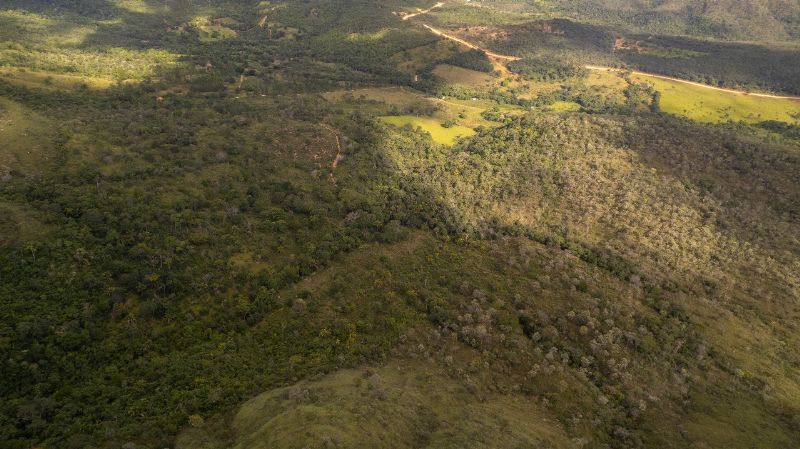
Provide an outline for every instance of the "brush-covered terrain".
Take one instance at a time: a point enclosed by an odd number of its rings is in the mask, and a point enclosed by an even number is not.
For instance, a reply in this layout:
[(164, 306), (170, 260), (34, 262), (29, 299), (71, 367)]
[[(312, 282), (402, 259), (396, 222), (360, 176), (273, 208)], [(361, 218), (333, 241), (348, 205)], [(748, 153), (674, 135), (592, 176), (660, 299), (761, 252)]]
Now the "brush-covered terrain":
[(800, 447), (800, 14), (796, 2), (779, 0), (636, 2), (611, 1), (221, 0), (7, 0), (0, 4), (0, 449), (548, 448), (553, 449), (736, 449)]

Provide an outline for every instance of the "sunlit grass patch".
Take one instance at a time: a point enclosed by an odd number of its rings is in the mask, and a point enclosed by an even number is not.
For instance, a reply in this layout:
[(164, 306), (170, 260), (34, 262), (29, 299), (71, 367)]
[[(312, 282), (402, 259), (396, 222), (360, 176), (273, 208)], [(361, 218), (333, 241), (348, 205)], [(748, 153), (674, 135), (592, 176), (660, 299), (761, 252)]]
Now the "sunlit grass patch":
[(234, 38), (238, 36), (238, 33), (229, 27), (239, 23), (234, 19), (229, 17), (217, 18), (213, 18), (203, 16), (194, 18), (189, 24), (197, 29), (200, 41), (208, 42)]
[(409, 126), (413, 129), (420, 128), (430, 134), (433, 140), (439, 143), (447, 145), (451, 145), (455, 143), (459, 137), (468, 137), (475, 134), (475, 130), (459, 125), (453, 125), (447, 128), (443, 126), (443, 122), (434, 118), (405, 115), (403, 116), (387, 116), (381, 117), (381, 120), (388, 124), (399, 127)]
[(679, 82), (661, 79), (643, 75), (635, 75), (631, 78), (637, 81), (645, 81), (651, 83), (661, 94), (660, 106), (662, 111), (683, 116), (700, 122), (717, 123), (731, 121), (741, 121), (749, 123), (755, 123), (768, 120), (774, 120), (789, 123), (797, 123), (800, 116), (800, 101), (785, 99), (757, 97), (750, 95), (720, 91)]
[(628, 87), (628, 83), (620, 73), (608, 70), (593, 70), (588, 72), (585, 78), (585, 83), (588, 85), (596, 86), (595, 85), (609, 88), (623, 90)]
[(165, 12), (166, 8), (162, 5), (157, 6), (150, 2), (143, 0), (113, 0), (113, 5), (130, 12), (142, 14), (157, 14)]
[(574, 102), (568, 101), (556, 101), (547, 107), (547, 109), (553, 111), (557, 112), (572, 111), (577, 111), (581, 109), (580, 105)]
[[(366, 104), (373, 103), (372, 111), (378, 115), (385, 115), (389, 117), (403, 116), (429, 120), (437, 125), (433, 129), (438, 132), (440, 124), (448, 122), (457, 123), (467, 135), (472, 135), (472, 129), (481, 126), (494, 126), (498, 123), (490, 122), (481, 116), (481, 112), (498, 105), (490, 100), (461, 100), (453, 98), (437, 98), (425, 96), (423, 93), (406, 88), (392, 87), (381, 87), (327, 92), (322, 95), (327, 101), (338, 102), (358, 103), (361, 111)], [(520, 111), (519, 107), (507, 105), (499, 105), (500, 109), (505, 112)], [(405, 111), (429, 111), (419, 116)]]
[(57, 16), (50, 17), (21, 10), (0, 10), (0, 51), (11, 49), (22, 50), (43, 45), (50, 45), (62, 47), (79, 45), (83, 43), (87, 37), (96, 31), (96, 26), (89, 21), (84, 19), (70, 20)]
[(110, 78), (116, 81), (133, 80), (139, 80), (155, 75), (159, 68), (175, 65), (179, 56), (164, 50), (151, 49), (142, 51), (122, 48), (114, 48), (90, 50), (66, 48), (64, 49), (29, 50), (23, 52), (15, 51), (0, 51), (0, 65), (15, 67), (22, 67), (34, 70), (59, 73), (71, 75), (101, 78)]
[(97, 89), (105, 89), (111, 87), (115, 80), (108, 78), (66, 74), (54, 72), (22, 70), (13, 68), (8, 69), (0, 69), (0, 79), (15, 85), (25, 86), (29, 88), (52, 89), (76, 89), (80, 88)]
[(100, 25), (114, 26), (115, 21), (94, 22), (88, 19), (77, 16), (45, 16), (17, 10), (0, 11), (0, 67), (23, 68), (38, 72), (50, 72), (50, 76), (57, 74), (95, 78), (107, 78), (114, 81), (139, 80), (155, 75), (159, 68), (175, 64), (179, 56), (169, 51), (158, 49), (139, 50), (112, 46), (87, 46), (86, 41), (97, 33)]

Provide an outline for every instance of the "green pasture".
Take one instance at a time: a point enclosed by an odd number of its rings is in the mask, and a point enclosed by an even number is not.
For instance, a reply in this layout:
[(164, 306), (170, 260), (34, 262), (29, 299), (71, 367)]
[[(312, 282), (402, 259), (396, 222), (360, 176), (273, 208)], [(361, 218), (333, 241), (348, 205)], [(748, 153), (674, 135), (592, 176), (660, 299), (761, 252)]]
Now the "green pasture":
[(379, 118), (384, 122), (391, 125), (399, 127), (409, 126), (415, 129), (420, 128), (430, 134), (433, 140), (441, 144), (450, 145), (454, 144), (459, 137), (468, 137), (476, 133), (474, 130), (460, 125), (454, 125), (448, 128), (442, 127), (442, 122), (434, 118), (413, 116), (409, 115), (404, 115), (400, 116), (384, 116)]

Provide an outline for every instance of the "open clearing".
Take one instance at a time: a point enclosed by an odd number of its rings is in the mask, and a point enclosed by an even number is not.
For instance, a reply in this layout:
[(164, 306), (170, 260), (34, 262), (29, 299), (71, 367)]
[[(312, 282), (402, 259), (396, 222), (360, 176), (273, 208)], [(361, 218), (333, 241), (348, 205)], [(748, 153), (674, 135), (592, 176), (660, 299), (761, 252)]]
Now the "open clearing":
[(402, 116), (384, 116), (380, 119), (388, 124), (399, 127), (403, 127), (408, 125), (415, 129), (420, 128), (431, 134), (432, 139), (440, 144), (451, 145), (455, 143), (459, 137), (468, 137), (475, 134), (475, 130), (459, 125), (455, 125), (449, 128), (445, 128), (439, 120), (429, 117), (421, 117), (406, 115)]
[[(439, 125), (449, 120), (455, 120), (462, 126), (449, 129), (460, 129), (464, 136), (475, 134), (471, 128), (481, 126), (494, 126), (498, 124), (486, 120), (481, 116), (482, 112), (496, 105), (489, 100), (474, 100), (444, 99), (424, 96), (421, 92), (406, 88), (392, 87), (378, 87), (352, 90), (346, 90), (326, 92), (322, 95), (326, 100), (334, 102), (353, 102), (362, 110), (372, 102), (374, 110), (380, 115), (392, 117), (401, 116), (410, 117), (418, 121), (426, 118), (437, 126), (431, 126), (431, 130), (436, 131), (438, 136), (439, 129), (448, 130)], [(435, 110), (431, 116), (421, 116), (407, 111), (416, 110)], [(518, 108), (503, 105), (503, 110), (517, 110)], [(452, 140), (448, 139), (442, 143), (450, 144)]]
[(570, 101), (557, 101), (547, 107), (548, 110), (559, 112), (570, 111), (577, 111), (581, 109), (580, 105), (574, 102)]
[(375, 87), (350, 90), (331, 91), (321, 94), (326, 100), (335, 102), (344, 101), (349, 99), (363, 101), (383, 102), (389, 104), (406, 107), (426, 101), (424, 97), (418, 93), (409, 89), (398, 87)]
[(627, 72), (635, 76), (642, 76), (689, 85), (700, 88), (712, 90), (720, 92), (743, 95), (762, 98), (783, 99), (792, 100), (800, 100), (800, 97), (796, 96), (777, 95), (765, 93), (751, 92), (713, 86), (683, 79), (656, 74), (638, 71), (590, 65), (586, 65), (585, 68), (594, 71), (601, 71), (622, 73)]
[(459, 85), (471, 87), (489, 87), (495, 83), (496, 79), (489, 74), (473, 70), (447, 64), (439, 64), (433, 69), (433, 74), (445, 81), (449, 83)]
[(662, 93), (660, 105), (662, 111), (683, 116), (700, 122), (715, 123), (731, 121), (741, 121), (749, 123), (756, 123), (768, 120), (774, 120), (790, 123), (796, 123), (800, 118), (800, 101), (780, 98), (763, 97), (709, 89), (681, 82), (663, 79), (647, 75), (635, 74), (632, 78), (637, 81), (645, 81), (652, 84), (656, 90)]

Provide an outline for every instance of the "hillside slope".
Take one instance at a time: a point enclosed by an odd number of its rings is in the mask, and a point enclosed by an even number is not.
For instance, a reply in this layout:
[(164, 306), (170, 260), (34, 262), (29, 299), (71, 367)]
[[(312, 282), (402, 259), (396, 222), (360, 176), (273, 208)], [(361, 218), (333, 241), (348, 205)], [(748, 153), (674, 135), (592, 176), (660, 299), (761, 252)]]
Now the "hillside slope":
[[(796, 89), (797, 52), (791, 44), (715, 42), (695, 37), (645, 36), (641, 23), (617, 16), (629, 29), (598, 23), (589, 17), (544, 18), (522, 2), (483, 2), (483, 7), (451, 3), (404, 21), (402, 16), (432, 3), (360, 0), (277, 1), (33, 0), (0, 4), (0, 238), (0, 448), (117, 449), (167, 448), (242, 449), (315, 447), (654, 449), (670, 448), (783, 449), (800, 445), (800, 118), (791, 99), (775, 103), (741, 93), (741, 103), (709, 88), (697, 109), (688, 112), (673, 92), (628, 71), (588, 71), (584, 63), (649, 65), (708, 82), (775, 91)], [(426, 25), (521, 58), (511, 63), (436, 35)], [(686, 10), (688, 3), (640, 3), (641, 10)]]
[(796, 40), (800, 35), (800, 6), (794, 0), (724, 0), (720, 1), (698, 0), (678, 0), (664, 1), (644, 0), (640, 1), (608, 0), (581, 0), (570, 2), (550, 1), (543, 2), (546, 7), (568, 12), (576, 17), (600, 23), (608, 23), (625, 26), (641, 31), (660, 34), (687, 34), (728, 39), (751, 39), (769, 41), (779, 41)]

